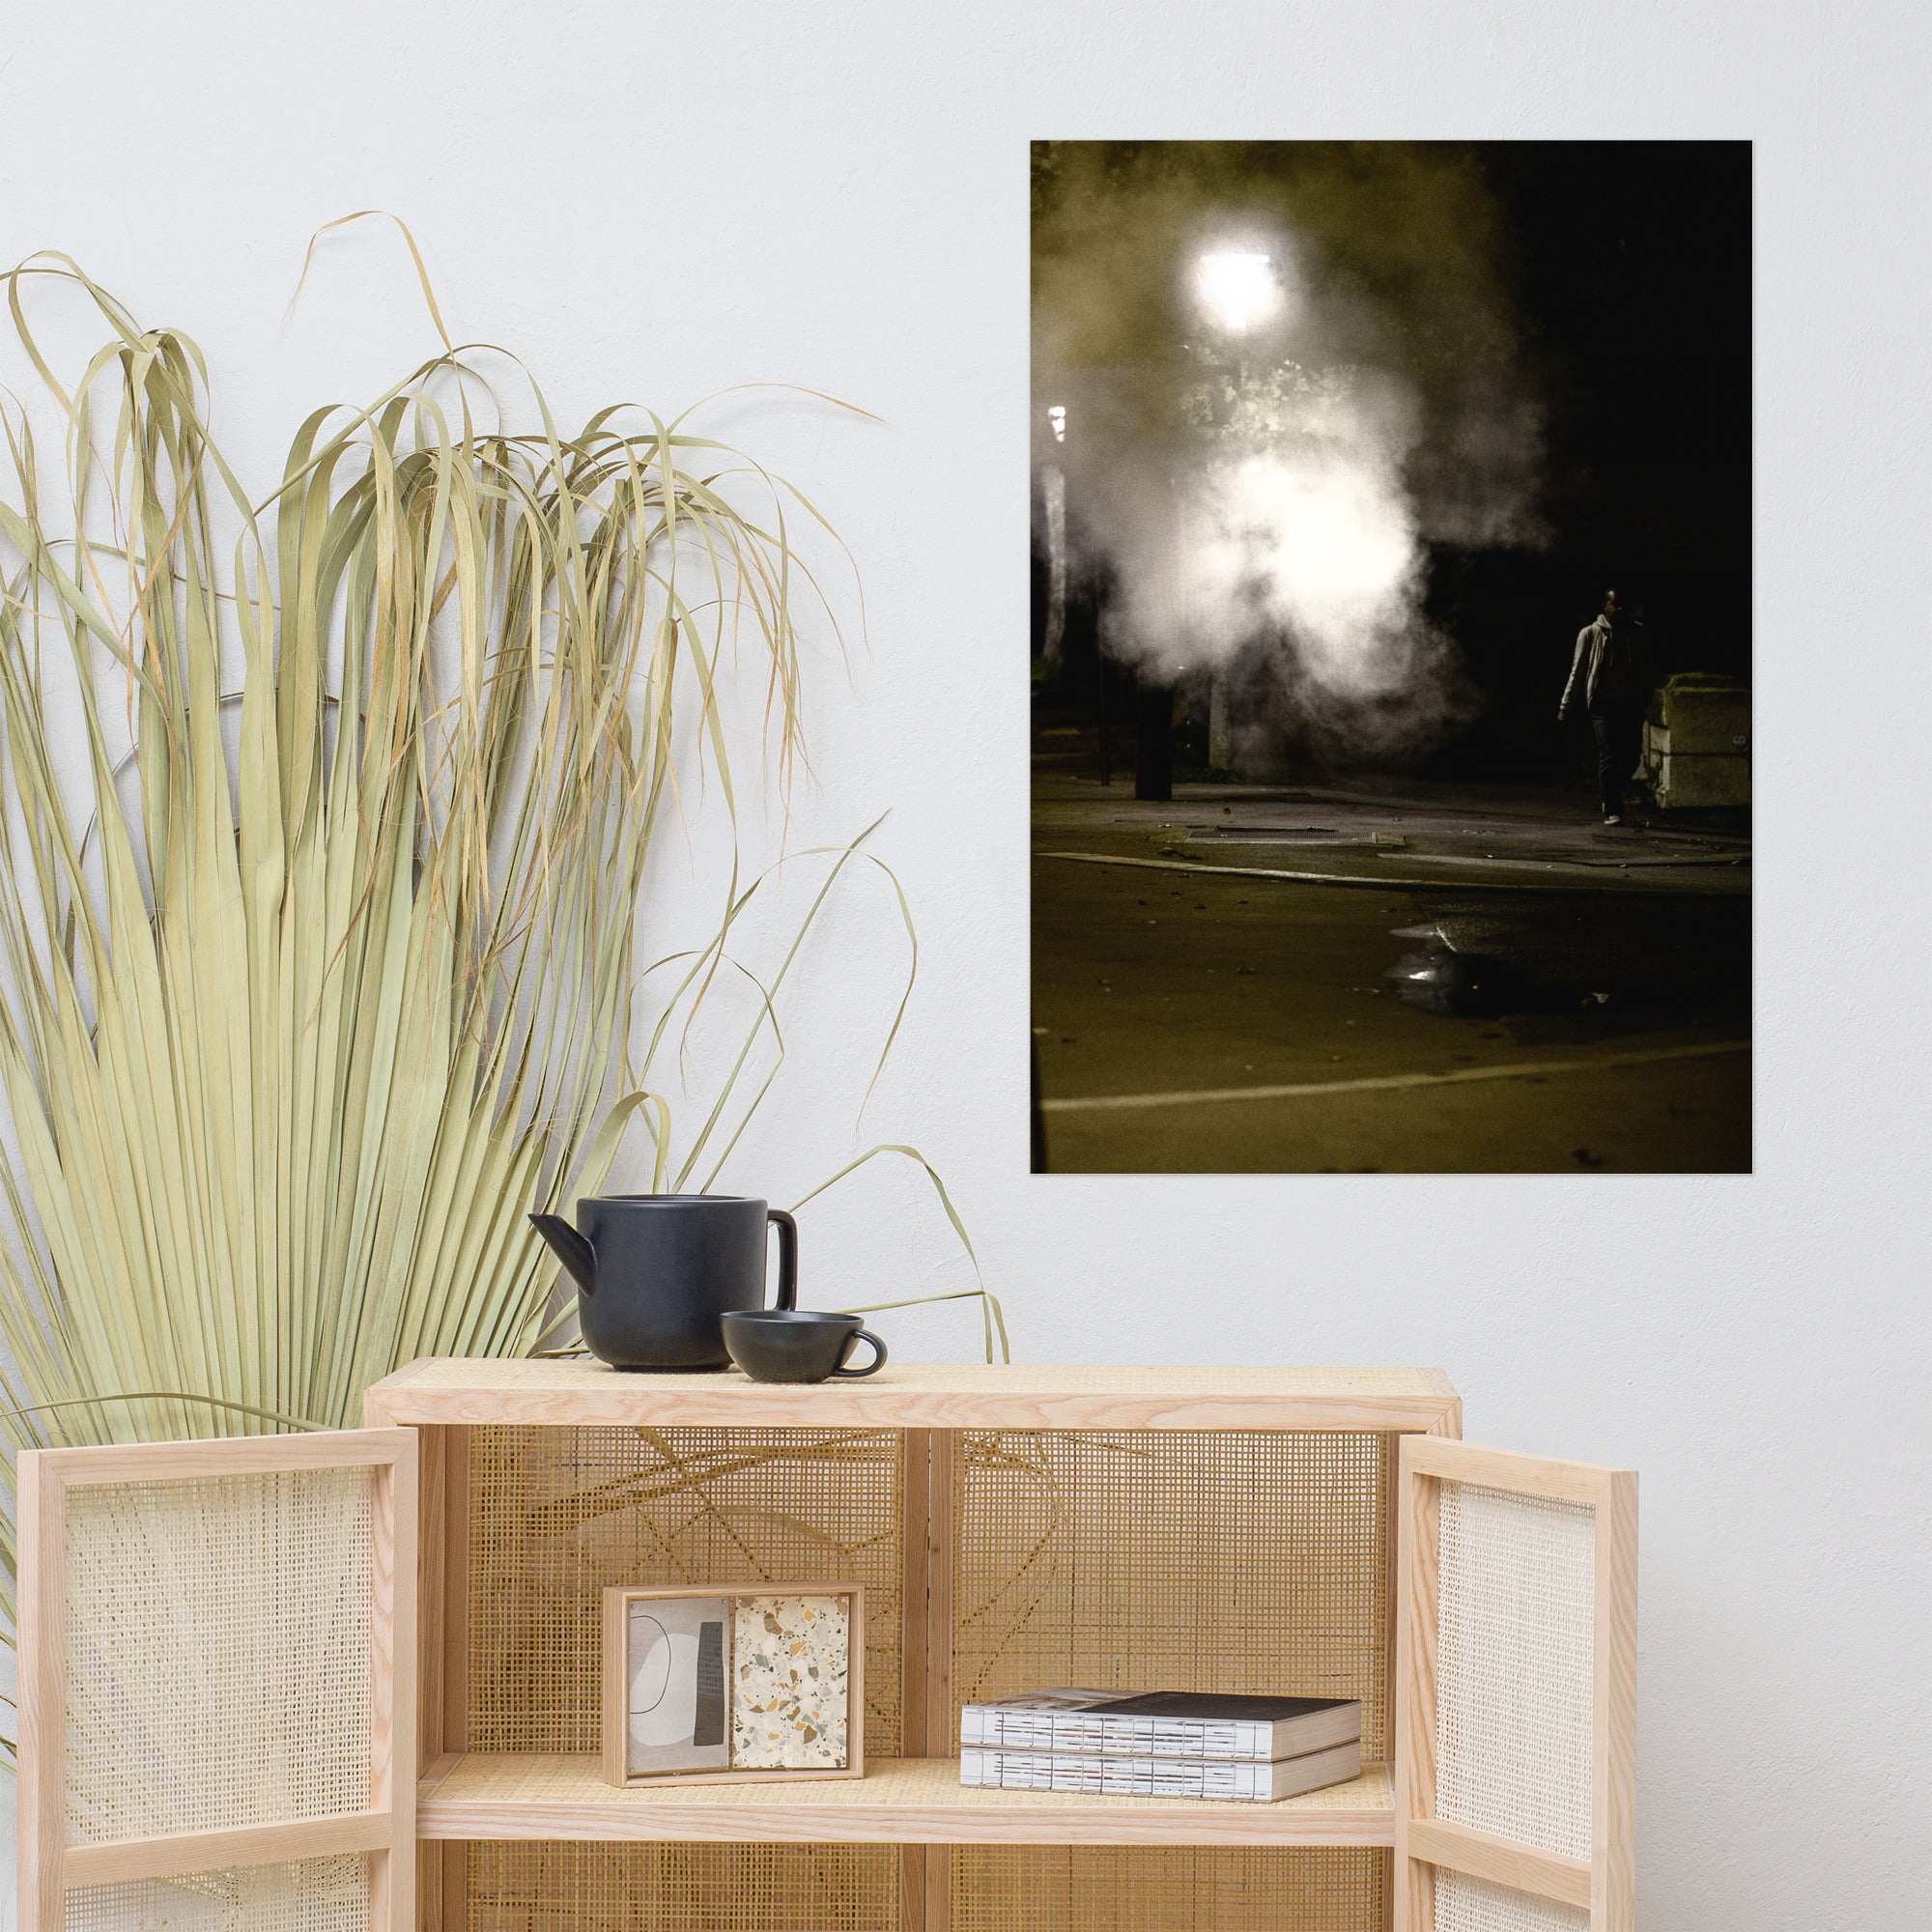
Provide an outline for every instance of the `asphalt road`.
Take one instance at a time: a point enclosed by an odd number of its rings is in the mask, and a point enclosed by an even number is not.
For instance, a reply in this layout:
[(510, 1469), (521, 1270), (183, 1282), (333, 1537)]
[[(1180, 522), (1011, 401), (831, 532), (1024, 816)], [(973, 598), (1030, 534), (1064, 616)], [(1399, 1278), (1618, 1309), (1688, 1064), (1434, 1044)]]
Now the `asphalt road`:
[[(1676, 847), (1637, 840), (1610, 884), (1565, 861), (1537, 875), (1535, 838), (1520, 839), (1516, 871), (1482, 863), (1458, 871), (1454, 825), (1435, 838), (1444, 881), (1364, 886), (1223, 873), (1226, 864), (1277, 871), (1316, 863), (1355, 877), (1376, 859), (1243, 847), (1223, 851), (1184, 833), (1189, 806), (1131, 810), (1112, 798), (1090, 812), (1063, 787), (1044, 814), (1034, 864), (1034, 1016), (1052, 1171), (1413, 1171), (1685, 1172), (1749, 1171), (1749, 903), (1747, 879), (1727, 873), (1715, 891), (1690, 867), (1647, 890), (1643, 854)], [(1208, 800), (1192, 808), (1197, 822), (1225, 809)], [(1503, 849), (1490, 820), (1477, 844)], [(1084, 848), (1086, 861), (1045, 854)]]

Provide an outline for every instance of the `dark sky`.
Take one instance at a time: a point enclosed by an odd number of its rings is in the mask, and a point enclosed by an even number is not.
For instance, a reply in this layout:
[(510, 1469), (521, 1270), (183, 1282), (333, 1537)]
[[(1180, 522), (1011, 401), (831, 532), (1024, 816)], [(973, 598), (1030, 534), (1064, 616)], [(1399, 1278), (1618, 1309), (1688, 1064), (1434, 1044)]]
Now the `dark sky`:
[(1443, 765), (1543, 769), (1558, 752), (1543, 724), (1548, 657), (1592, 612), (1608, 583), (1640, 609), (1656, 666), (1750, 674), (1750, 149), (1747, 143), (1483, 143), (1475, 151), (1512, 229), (1511, 278), (1532, 380), (1548, 410), (1544, 512), (1553, 541), (1546, 552), (1435, 556), (1431, 607), (1448, 621), (1487, 699), (1483, 718), (1440, 755)]
[(1608, 561), (1626, 545), (1636, 553), (1626, 570), (1659, 569), (1693, 583), (1707, 571), (1731, 625), (1742, 631), (1748, 566), (1750, 393), (1750, 150), (1747, 143), (1524, 144), (1492, 145), (1480, 151), (1485, 173), (1513, 219), (1519, 310), (1534, 336), (1551, 440), (1548, 507), (1571, 546), (1598, 548)]

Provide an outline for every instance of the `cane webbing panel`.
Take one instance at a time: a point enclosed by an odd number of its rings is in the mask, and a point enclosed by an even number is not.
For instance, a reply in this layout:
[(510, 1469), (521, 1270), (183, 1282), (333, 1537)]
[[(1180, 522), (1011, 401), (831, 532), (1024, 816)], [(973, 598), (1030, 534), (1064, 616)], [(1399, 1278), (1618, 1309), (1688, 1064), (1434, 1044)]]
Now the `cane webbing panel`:
[(97, 1841), (292, 1820), (360, 1810), (370, 1804), (373, 1472), (361, 1466), (163, 1482), (74, 1486), (66, 1503), (66, 1817), (70, 1841)]
[(1438, 1869), (1435, 1876), (1435, 1932), (1588, 1932), (1588, 1913), (1565, 1904), (1520, 1891), (1447, 1869)]
[(467, 1932), (897, 1932), (900, 1857), (896, 1847), (853, 1845), (743, 1845), (516, 1841), (475, 1843), (468, 1848)]
[(66, 1895), (65, 1932), (365, 1932), (369, 1922), (369, 1870), (365, 1857), (346, 1856), (73, 1889)]
[(471, 1433), (468, 1744), (476, 1752), (584, 1753), (599, 1748), (602, 1591), (608, 1586), (853, 1581), (865, 1588), (867, 1755), (895, 1755), (899, 1742), (902, 1436), (895, 1430), (555, 1428), (480, 1428)]
[(1594, 1510), (1588, 1505), (1445, 1481), (1440, 1485), (1435, 1812), (1439, 1817), (1549, 1852), (1588, 1860), (1592, 1851), (1592, 1733), (1595, 1592)]
[(960, 1432), (954, 1463), (953, 1748), (957, 1748), (957, 1704), (1058, 1685), (1344, 1696), (1363, 1700), (1363, 1758), (1387, 1757), (1388, 1520), (1396, 1438), (1369, 1432)]
[(952, 1932), (1373, 1932), (1386, 1922), (1390, 1861), (1383, 1851), (1348, 1848), (1157, 1848), (959, 1847), (954, 1852)]

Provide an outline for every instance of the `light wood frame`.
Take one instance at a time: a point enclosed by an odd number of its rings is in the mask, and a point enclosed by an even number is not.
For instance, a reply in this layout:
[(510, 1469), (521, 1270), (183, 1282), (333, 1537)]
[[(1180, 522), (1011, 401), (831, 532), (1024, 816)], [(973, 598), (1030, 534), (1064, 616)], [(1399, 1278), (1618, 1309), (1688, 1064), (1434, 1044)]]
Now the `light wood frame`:
[[(1430, 1927), (1434, 1870), (1440, 1864), (1583, 1904), (1594, 1926), (1628, 1932), (1634, 1619), (1634, 1477), (1461, 1447), (1461, 1402), (1437, 1371), (908, 1369), (844, 1387), (784, 1391), (726, 1378), (621, 1377), (588, 1365), (417, 1363), (368, 1393), (365, 1432), (32, 1453), (21, 1458), (21, 1932), (58, 1932), (68, 1890), (112, 1881), (344, 1853), (370, 1855), (372, 1932), (403, 1932), (413, 1921), (429, 1932), (455, 1932), (464, 1919), (466, 1838), (520, 1836), (899, 1844), (902, 1932), (947, 1932), (952, 1843), (1397, 1845), (1394, 1892), (1402, 1932)], [(1386, 1782), (1222, 1819), (1216, 1807), (960, 1791), (951, 1760), (952, 1527), (956, 1431), (983, 1427), (1377, 1431), (1384, 1435), (1389, 1472), (1395, 1751), (1404, 1780), (1392, 1804)], [(481, 1425), (658, 1424), (686, 1423), (897, 1427), (903, 1435), (902, 1758), (866, 1786), (805, 1782), (863, 1775), (863, 1737), (846, 1771), (692, 1774), (690, 1784), (799, 1779), (795, 1794), (692, 1790), (612, 1790), (585, 1759), (582, 1785), (566, 1761), (467, 1756), (470, 1430)], [(64, 1844), (65, 1496), (73, 1486), (361, 1465), (376, 1470), (375, 1713), (369, 1807), (338, 1816), (89, 1846)], [(1436, 1491), (1444, 1479), (1590, 1500), (1599, 1512), (1597, 1843), (1592, 1861), (1554, 1861), (1528, 1847), (1457, 1832), (1417, 1797), (1433, 1762)], [(864, 1623), (854, 1634), (854, 1702), (863, 1709)], [(786, 1586), (856, 1596), (852, 1583)], [(743, 1586), (692, 1586), (703, 1594), (744, 1595)]]
[[(405, 1932), (413, 1921), (415, 1857), (416, 1612), (417, 1440), (412, 1429), (383, 1429), (20, 1452), (18, 1463), (18, 1870), (20, 1932), (63, 1932), (67, 1892), (77, 1888), (353, 1853), (370, 1855), (369, 1932)], [(369, 1803), (362, 1810), (324, 1817), (83, 1844), (68, 1842), (66, 1812), (67, 1690), (67, 1497), (81, 1486), (134, 1485), (355, 1467), (373, 1471)]]
[[(1637, 1571), (1637, 1481), (1635, 1472), (1491, 1450), (1435, 1436), (1406, 1435), (1401, 1439), (1399, 1486), (1395, 1781), (1395, 1932), (1435, 1932), (1435, 1871), (1443, 1868), (1567, 1905), (1587, 1915), (1591, 1932), (1634, 1932), (1634, 1774)], [(1440, 1524), (1440, 1484), (1448, 1480), (1520, 1495), (1586, 1503), (1594, 1510), (1593, 1691), (1591, 1750), (1592, 1851), (1588, 1861), (1565, 1857), (1438, 1818), (1435, 1813)]]
[[(610, 1586), (604, 1590), (602, 1606), (601, 1766), (605, 1781), (622, 1788), (691, 1783), (789, 1783), (808, 1779), (849, 1778), (864, 1776), (864, 1588), (849, 1582), (773, 1582), (673, 1586)], [(713, 1768), (679, 1772), (633, 1773), (628, 1770), (628, 1714), (630, 1606), (633, 1603), (698, 1598), (724, 1598), (733, 1603), (746, 1596), (839, 1597), (848, 1601), (847, 1762), (841, 1767)], [(730, 1657), (728, 1641), (725, 1662), (728, 1679)]]
[[(953, 1507), (957, 1432), (987, 1429), (1361, 1432), (1384, 1436), (1390, 1511), (1385, 1561), (1392, 1607), (1397, 1600), (1396, 1438), (1413, 1432), (1460, 1437), (1463, 1403), (1445, 1373), (1433, 1369), (893, 1364), (876, 1377), (802, 1386), (753, 1383), (742, 1377), (618, 1372), (590, 1359), (504, 1361), (428, 1358), (403, 1367), (365, 1393), (364, 1422), (416, 1427), (423, 1438), (421, 1557), (424, 1599), (421, 1672), (419, 1925), (423, 1932), (458, 1932), (465, 1923), (468, 1840), (516, 1837), (745, 1842), (881, 1842), (900, 1845), (899, 1932), (950, 1932), (953, 1843), (1392, 1846), (1395, 1829), (1386, 1775), (1378, 1768), (1339, 1804), (1334, 1793), (1263, 1806), (962, 1790), (952, 1755)], [(875, 1760), (866, 1783), (772, 1790), (711, 1788), (612, 1789), (596, 1761), (472, 1757), (467, 1729), (471, 1430), (490, 1427), (894, 1428), (903, 1439), (900, 1760)], [(1395, 1615), (1383, 1665), (1394, 1685)]]

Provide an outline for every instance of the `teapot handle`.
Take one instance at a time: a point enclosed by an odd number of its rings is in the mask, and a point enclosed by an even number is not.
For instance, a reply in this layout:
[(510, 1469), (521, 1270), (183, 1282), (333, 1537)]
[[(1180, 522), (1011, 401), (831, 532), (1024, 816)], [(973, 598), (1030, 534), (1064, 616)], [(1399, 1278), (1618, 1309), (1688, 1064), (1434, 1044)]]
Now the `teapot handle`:
[(768, 1222), (778, 1228), (780, 1239), (780, 1284), (775, 1308), (787, 1311), (796, 1309), (798, 1245), (796, 1224), (790, 1212), (776, 1208), (768, 1210)]

